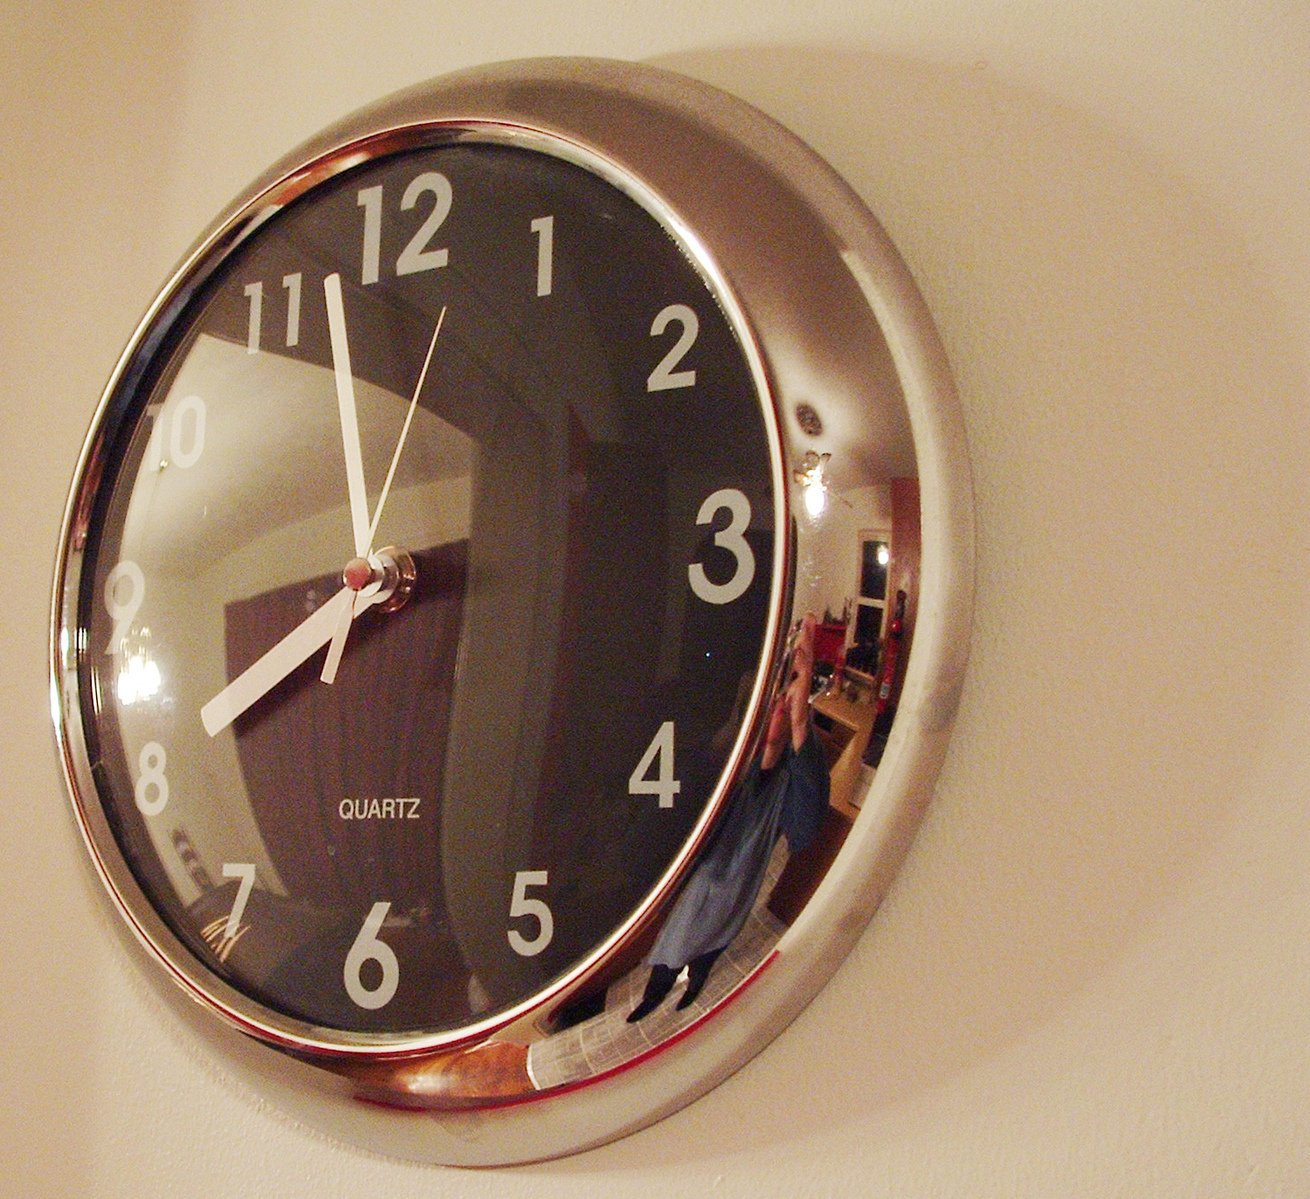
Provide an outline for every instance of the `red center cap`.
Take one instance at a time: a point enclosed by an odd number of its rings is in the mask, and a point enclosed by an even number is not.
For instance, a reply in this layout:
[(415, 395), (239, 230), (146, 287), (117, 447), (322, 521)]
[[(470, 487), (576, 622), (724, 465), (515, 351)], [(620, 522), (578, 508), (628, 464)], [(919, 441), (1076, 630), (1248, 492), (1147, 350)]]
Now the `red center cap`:
[(374, 579), (374, 569), (368, 560), (363, 558), (354, 558), (345, 567), (342, 574), (343, 583), (348, 588), (357, 592), (361, 590)]

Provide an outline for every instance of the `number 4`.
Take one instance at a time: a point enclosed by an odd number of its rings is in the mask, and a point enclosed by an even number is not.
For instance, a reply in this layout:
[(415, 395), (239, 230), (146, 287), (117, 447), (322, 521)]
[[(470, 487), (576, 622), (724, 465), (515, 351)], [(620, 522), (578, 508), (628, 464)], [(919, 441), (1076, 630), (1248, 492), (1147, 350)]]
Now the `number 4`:
[[(674, 804), (674, 797), (680, 792), (680, 783), (674, 776), (674, 722), (664, 721), (629, 778), (628, 789), (630, 795), (657, 795), (659, 808), (671, 808)], [(656, 778), (646, 777), (653, 764), (657, 766)]]

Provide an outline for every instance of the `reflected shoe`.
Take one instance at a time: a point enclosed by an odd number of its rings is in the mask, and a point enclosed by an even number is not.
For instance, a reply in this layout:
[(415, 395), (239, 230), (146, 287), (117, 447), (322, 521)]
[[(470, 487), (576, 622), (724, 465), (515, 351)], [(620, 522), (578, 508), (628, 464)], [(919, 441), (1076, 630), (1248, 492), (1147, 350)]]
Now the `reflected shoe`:
[(692, 1004), (701, 992), (721, 951), (721, 950), (699, 955), (689, 965), (689, 977), (687, 987), (676, 1005), (676, 1010), (684, 1010)]
[(627, 1018), (627, 1022), (634, 1023), (644, 1018), (656, 1009), (671, 991), (678, 974), (673, 968), (662, 965), (656, 965), (651, 968), (651, 973), (641, 1000)]

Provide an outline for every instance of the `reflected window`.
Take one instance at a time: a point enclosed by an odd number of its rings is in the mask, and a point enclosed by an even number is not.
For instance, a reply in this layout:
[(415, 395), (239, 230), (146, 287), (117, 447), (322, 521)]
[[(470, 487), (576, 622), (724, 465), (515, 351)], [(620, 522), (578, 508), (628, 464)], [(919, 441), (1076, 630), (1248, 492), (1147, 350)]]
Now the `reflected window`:
[[(888, 568), (890, 560), (890, 536), (881, 530), (860, 533), (859, 554), (859, 594), (857, 598), (856, 624), (853, 644), (858, 647), (869, 647), (875, 654), (883, 635), (885, 623)], [(871, 670), (871, 664), (863, 667)]]

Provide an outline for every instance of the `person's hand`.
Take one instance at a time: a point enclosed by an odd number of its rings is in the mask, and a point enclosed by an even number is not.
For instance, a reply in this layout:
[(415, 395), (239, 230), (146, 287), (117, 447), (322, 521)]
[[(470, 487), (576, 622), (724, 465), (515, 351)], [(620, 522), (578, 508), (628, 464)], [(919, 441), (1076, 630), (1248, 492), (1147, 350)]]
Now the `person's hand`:
[(807, 613), (803, 619), (801, 633), (796, 645), (793, 660), (793, 677), (786, 690), (786, 703), (790, 718), (793, 750), (799, 752), (805, 741), (809, 728), (809, 704), (813, 682), (814, 656), (814, 643), (817, 619), (813, 613)]
[(776, 698), (771, 711), (761, 756), (761, 767), (766, 770), (774, 768), (779, 760), (789, 731), (794, 751), (799, 751), (808, 735), (809, 699), (812, 686), (814, 659), (814, 637), (817, 620), (813, 613), (807, 613), (802, 622), (793, 651), (791, 676)]

